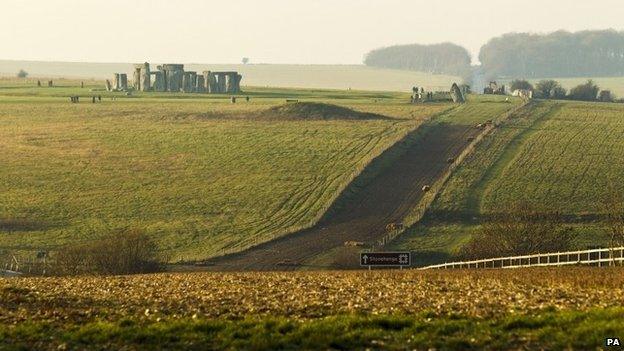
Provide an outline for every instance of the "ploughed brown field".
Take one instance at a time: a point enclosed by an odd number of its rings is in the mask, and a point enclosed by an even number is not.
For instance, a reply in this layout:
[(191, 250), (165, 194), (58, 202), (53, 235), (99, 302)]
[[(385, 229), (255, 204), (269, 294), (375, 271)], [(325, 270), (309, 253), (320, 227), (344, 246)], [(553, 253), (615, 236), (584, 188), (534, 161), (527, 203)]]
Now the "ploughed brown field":
[(204, 272), (105, 277), (40, 278), (0, 279), (0, 350), (81, 350), (85, 349), (164, 350), (315, 350), (320, 349), (375, 350), (558, 349), (595, 349), (603, 345), (605, 338), (624, 334), (624, 268), (569, 267), (553, 269), (478, 270), (468, 271), (393, 271), (255, 272), (221, 273)]
[(13, 324), (25, 321), (84, 322), (98, 319), (111, 320), (128, 317), (147, 319), (172, 319), (185, 317), (230, 318), (257, 315), (285, 316), (300, 318), (315, 318), (345, 313), (361, 313), (384, 314), (431, 312), (435, 315), (459, 314), (474, 317), (485, 317), (506, 314), (525, 314), (547, 309), (567, 309), (582, 310), (590, 308), (618, 307), (624, 305), (624, 270), (620, 268), (576, 268), (572, 267), (498, 270), (378, 271), (268, 272), (211, 273), (205, 272), (103, 277), (85, 277), (0, 279), (0, 324)]

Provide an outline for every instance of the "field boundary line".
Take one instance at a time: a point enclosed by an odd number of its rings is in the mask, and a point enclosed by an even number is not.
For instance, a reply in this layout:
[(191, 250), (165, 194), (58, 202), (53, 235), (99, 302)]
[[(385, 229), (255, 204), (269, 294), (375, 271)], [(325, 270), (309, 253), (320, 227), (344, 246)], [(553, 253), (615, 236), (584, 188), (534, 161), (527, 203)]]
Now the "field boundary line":
[[(582, 250), (551, 253), (542, 253), (526, 255), (500, 257), (467, 261), (458, 261), (421, 267), (420, 270), (441, 269), (458, 269), (501, 268), (505, 269), (510, 268), (540, 267), (555, 266), (584, 265), (596, 265), (600, 267), (607, 263), (609, 267), (617, 264), (624, 265), (624, 247), (614, 247), (612, 248), (606, 248)], [(604, 253), (608, 253), (607, 257), (604, 257)]]

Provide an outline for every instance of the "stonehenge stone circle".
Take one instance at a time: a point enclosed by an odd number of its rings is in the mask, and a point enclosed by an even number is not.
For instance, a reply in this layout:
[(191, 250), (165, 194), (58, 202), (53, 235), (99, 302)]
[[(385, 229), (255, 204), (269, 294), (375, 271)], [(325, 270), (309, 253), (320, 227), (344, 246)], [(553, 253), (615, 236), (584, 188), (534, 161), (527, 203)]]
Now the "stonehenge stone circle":
[[(158, 65), (155, 71), (151, 71), (149, 62), (138, 64), (134, 64), (132, 74), (132, 88), (137, 91), (176, 92), (195, 92), (215, 94), (235, 94), (241, 92), (240, 83), (242, 79), (242, 75), (234, 71), (217, 72), (211, 71), (204, 71), (200, 74), (193, 71), (185, 71), (183, 64), (166, 64)], [(128, 82), (127, 75), (123, 73), (115, 73), (113, 77), (112, 84), (107, 79), (106, 88), (109, 91), (128, 91)]]

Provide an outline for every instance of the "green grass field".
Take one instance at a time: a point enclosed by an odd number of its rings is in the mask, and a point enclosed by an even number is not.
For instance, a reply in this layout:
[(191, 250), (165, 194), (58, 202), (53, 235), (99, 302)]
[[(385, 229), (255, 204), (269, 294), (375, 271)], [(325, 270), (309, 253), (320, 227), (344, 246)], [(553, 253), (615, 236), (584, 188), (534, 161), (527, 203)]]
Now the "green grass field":
[[(143, 94), (127, 98), (119, 95), (112, 101), (107, 93), (101, 103), (91, 104), (88, 90), (73, 87), (41, 88), (25, 87), (8, 80), (0, 91), (0, 180), (3, 190), (0, 194), (0, 247), (7, 250), (35, 250), (88, 240), (125, 227), (140, 228), (156, 236), (164, 249), (171, 253), (173, 261), (197, 259), (239, 250), (313, 224), (347, 185), (374, 157), (415, 128), (426, 118), (449, 107), (444, 104), (420, 106), (409, 105), (407, 95), (328, 91), (259, 89), (249, 91), (251, 102), (229, 103), (228, 97), (185, 94), (166, 96)], [(267, 118), (258, 115), (259, 111), (284, 103), (284, 96), (327, 102), (381, 114), (390, 118), (367, 120), (315, 120)], [(70, 94), (82, 94), (84, 103), (70, 104), (66, 97)]]
[(622, 192), (624, 188), (621, 180), (624, 163), (621, 156), (624, 152), (624, 105), (579, 103), (564, 103), (555, 108), (547, 118), (539, 121), (520, 140), (521, 145), (515, 152), (513, 158), (499, 160), (504, 164), (499, 175), (483, 190), (483, 207), (486, 212), (493, 212), (497, 207), (519, 199), (535, 201), (555, 210), (572, 215), (591, 215), (604, 213), (600, 203), (610, 194), (609, 184), (613, 184), (616, 192)]
[[(400, 91), (409, 92), (413, 86), (423, 86), (430, 90), (448, 90), (453, 82), (460, 82), (461, 78), (447, 75), (435, 75), (421, 72), (369, 67), (362, 65), (317, 65), (271, 64), (185, 64), (186, 69), (201, 72), (205, 70), (222, 71), (237, 71), (243, 75), (242, 86), (264, 87), (303, 88), (324, 89), (388, 91)], [(112, 78), (112, 73), (129, 73), (128, 77), (132, 77), (131, 73), (133, 67), (131, 63), (85, 63), (14, 61), (0, 60), (0, 76), (12, 78), (21, 68), (29, 72), (31, 77), (78, 78), (103, 80)], [(157, 63), (152, 63), (153, 68)]]
[(401, 248), (410, 248), (419, 252), (422, 264), (450, 259), (487, 215), (503, 211), (511, 204), (518, 201), (527, 201), (561, 213), (578, 232), (577, 247), (606, 244), (606, 234), (601, 222), (604, 217), (604, 202), (613, 188), (616, 193), (624, 192), (621, 177), (624, 166), (620, 156), (624, 147), (624, 122), (621, 117), (624, 113), (624, 105), (611, 104), (550, 101), (535, 103), (529, 110), (505, 123), (479, 145), (473, 155), (456, 171), (432, 206), (425, 221), (414, 228), (395, 245)]

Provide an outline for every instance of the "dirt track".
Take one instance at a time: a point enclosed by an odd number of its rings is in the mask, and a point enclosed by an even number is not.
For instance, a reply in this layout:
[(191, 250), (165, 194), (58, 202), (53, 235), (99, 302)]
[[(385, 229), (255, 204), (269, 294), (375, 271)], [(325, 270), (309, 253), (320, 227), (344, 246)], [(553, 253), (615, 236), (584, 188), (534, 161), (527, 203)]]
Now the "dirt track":
[(316, 226), (229, 256), (222, 257), (214, 261), (213, 270), (292, 270), (298, 267), (278, 265), (281, 261), (288, 260), (299, 263), (304, 262), (329, 250), (343, 246), (345, 241), (373, 242), (387, 233), (385, 228), (388, 223), (401, 222), (404, 217), (423, 195), (422, 187), (433, 183), (449, 167), (448, 159), (457, 157), (470, 142), (469, 138), (477, 135), (480, 130), (471, 125), (462, 125), (443, 123), (429, 126), (425, 134), (407, 149), (397, 160), (380, 171), (378, 175), (371, 180), (327, 219), (323, 220)]

